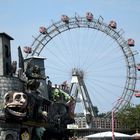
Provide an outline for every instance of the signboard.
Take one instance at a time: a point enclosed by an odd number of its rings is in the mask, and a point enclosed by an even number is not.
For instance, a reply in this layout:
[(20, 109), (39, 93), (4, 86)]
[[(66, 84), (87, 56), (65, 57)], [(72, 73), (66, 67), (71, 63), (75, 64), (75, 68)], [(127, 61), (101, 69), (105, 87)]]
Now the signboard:
[(78, 129), (78, 125), (74, 124), (68, 124), (67, 127), (67, 129)]

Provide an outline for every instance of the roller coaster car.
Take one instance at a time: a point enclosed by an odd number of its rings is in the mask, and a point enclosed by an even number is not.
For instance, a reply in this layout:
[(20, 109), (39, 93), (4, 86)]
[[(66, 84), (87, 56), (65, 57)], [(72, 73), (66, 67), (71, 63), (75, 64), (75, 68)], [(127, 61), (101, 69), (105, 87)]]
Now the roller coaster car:
[(88, 21), (92, 21), (93, 19), (93, 14), (91, 12), (87, 12), (86, 14), (86, 18)]
[(47, 33), (47, 29), (45, 27), (41, 26), (39, 29), (39, 32), (42, 34), (46, 34)]
[(31, 53), (32, 52), (32, 48), (27, 46), (26, 45), (23, 49), (24, 52), (27, 53)]
[(131, 38), (130, 38), (127, 40), (127, 44), (130, 46), (134, 46), (135, 45), (135, 41)]
[(118, 28), (117, 27), (117, 23), (116, 22), (112, 20), (111, 22), (110, 20), (109, 27), (110, 27), (114, 29)]
[(61, 17), (61, 21), (67, 23), (69, 23), (69, 17), (66, 15), (62, 15)]

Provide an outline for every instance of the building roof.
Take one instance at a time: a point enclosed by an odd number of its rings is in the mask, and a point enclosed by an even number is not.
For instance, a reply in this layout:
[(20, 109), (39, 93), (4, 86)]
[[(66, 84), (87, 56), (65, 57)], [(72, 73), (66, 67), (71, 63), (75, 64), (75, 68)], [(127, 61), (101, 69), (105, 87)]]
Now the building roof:
[[(110, 131), (105, 131), (107, 132), (102, 132), (90, 135), (86, 136), (88, 138), (103, 138), (112, 137), (112, 132)], [(116, 137), (123, 138), (130, 138), (133, 136), (125, 134), (116, 132), (114, 132), (114, 136)]]
[(34, 59), (45, 59), (43, 60), (47, 59), (45, 57), (35, 56), (30, 56), (32, 57), (25, 58), (25, 60)]
[(131, 136), (135, 139), (140, 139), (140, 132), (139, 134), (137, 130), (137, 132)]
[(15, 40), (13, 38), (4, 32), (2, 32), (1, 34), (0, 32), (0, 36), (4, 36), (8, 38), (10, 40)]

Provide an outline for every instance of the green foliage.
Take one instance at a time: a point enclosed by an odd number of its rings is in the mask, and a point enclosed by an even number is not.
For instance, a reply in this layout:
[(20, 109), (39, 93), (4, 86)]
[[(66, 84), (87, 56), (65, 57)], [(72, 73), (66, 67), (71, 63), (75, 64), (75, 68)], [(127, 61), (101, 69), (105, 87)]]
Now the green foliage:
[(99, 113), (98, 108), (97, 106), (92, 106), (92, 108), (94, 112), (94, 116), (97, 117), (98, 115), (98, 111)]
[(140, 130), (140, 105), (138, 105), (135, 107), (129, 106), (129, 107), (118, 112), (116, 118), (117, 116), (117, 120), (121, 123), (119, 124), (123, 127), (125, 127), (135, 130)]
[(101, 113), (97, 115), (99, 116), (97, 117), (102, 118), (104, 117), (108, 114), (104, 113)]

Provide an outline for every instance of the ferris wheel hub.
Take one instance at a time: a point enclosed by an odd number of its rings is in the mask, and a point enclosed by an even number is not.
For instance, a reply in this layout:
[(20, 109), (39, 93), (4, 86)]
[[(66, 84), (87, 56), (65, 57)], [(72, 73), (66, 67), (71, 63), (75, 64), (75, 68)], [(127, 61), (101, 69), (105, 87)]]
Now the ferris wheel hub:
[(74, 68), (72, 71), (72, 76), (77, 76), (83, 79), (84, 75), (84, 71), (78, 68)]

